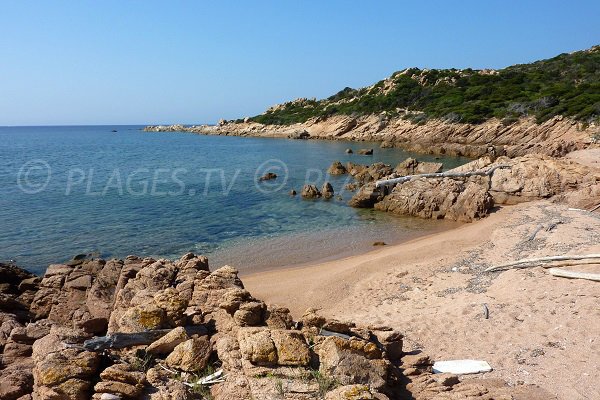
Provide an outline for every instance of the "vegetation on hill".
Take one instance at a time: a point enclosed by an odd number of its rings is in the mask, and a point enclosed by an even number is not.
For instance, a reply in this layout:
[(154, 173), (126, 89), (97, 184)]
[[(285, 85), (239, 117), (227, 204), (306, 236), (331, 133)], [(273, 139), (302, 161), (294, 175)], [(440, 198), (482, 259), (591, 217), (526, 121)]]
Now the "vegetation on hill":
[(425, 69), (411, 68), (395, 73), (389, 78), (369, 87), (358, 89), (346, 88), (331, 97), (320, 100), (300, 99), (270, 108), (266, 112), (250, 119), (265, 124), (289, 124), (306, 121), (310, 118), (335, 115), (361, 115), (386, 113), (389, 117), (400, 116), (420, 123), (432, 118), (444, 119), (451, 122), (480, 123), (494, 117), (502, 119), (507, 124), (525, 116), (535, 116), (540, 123), (556, 115), (566, 116), (587, 123), (598, 121), (600, 117), (600, 45), (588, 50), (559, 55), (553, 58), (532, 63), (512, 66), (497, 71), (491, 70)]

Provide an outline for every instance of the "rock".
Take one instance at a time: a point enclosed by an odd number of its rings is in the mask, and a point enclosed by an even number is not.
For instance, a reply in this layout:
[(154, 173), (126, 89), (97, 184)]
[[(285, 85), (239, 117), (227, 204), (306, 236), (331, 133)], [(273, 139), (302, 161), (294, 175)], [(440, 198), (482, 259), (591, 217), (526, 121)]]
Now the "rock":
[(232, 315), (238, 310), (243, 303), (252, 301), (254, 300), (251, 295), (247, 290), (238, 288), (233, 288), (225, 292), (220, 303), (219, 302), (219, 307), (223, 309)]
[(373, 155), (373, 149), (359, 149), (358, 154), (361, 155)]
[(100, 374), (100, 378), (105, 381), (113, 381), (127, 383), (133, 385), (142, 385), (146, 382), (146, 378), (145, 373), (135, 370), (131, 365), (127, 364), (115, 364), (103, 370)]
[(385, 246), (386, 244), (385, 242), (381, 241), (375, 241), (377, 242), (373, 242), (373, 246)]
[(33, 386), (33, 377), (30, 370), (10, 367), (0, 370), (0, 399), (13, 400), (20, 399), (32, 392)]
[(348, 172), (345, 166), (339, 161), (334, 161), (330, 167), (328, 168), (327, 173), (331, 175), (342, 175), (347, 173)]
[(374, 204), (375, 209), (390, 212), (397, 214), (417, 216), (422, 218), (458, 220), (468, 222), (484, 217), (492, 208), (494, 203), (485, 186), (480, 184), (475, 180), (462, 181), (445, 178), (443, 179), (416, 179), (396, 186), (389, 195)]
[(378, 162), (368, 166), (350, 163), (347, 164), (347, 168), (350, 174), (361, 184), (365, 184), (376, 181), (388, 176), (393, 173), (393, 169), (389, 165), (379, 162)]
[(227, 124), (227, 121), (224, 119), (219, 119), (218, 124), (219, 126), (223, 126)]
[(186, 319), (184, 313), (188, 305), (188, 301), (181, 296), (176, 288), (168, 288), (159, 292), (154, 295), (154, 304), (163, 310), (165, 315), (167, 324), (172, 327), (185, 325)]
[(273, 305), (269, 305), (265, 313), (265, 322), (269, 328), (274, 329), (290, 329), (293, 325), (293, 321), (288, 308)]
[(352, 192), (356, 191), (359, 187), (359, 184), (357, 183), (349, 183), (344, 186), (344, 190), (350, 191)]
[(296, 196), (297, 194), (297, 192), (293, 189), (291, 189), (289, 193), (290, 196)]
[(316, 309), (312, 308), (308, 308), (304, 313), (301, 318), (302, 325), (306, 327), (315, 327), (321, 329), (326, 322), (326, 319), (318, 314)]
[(145, 304), (147, 305), (133, 307), (126, 311), (119, 320), (120, 332), (127, 333), (142, 332), (140, 331), (160, 329), (166, 327), (166, 323), (167, 317), (164, 310), (152, 304)]
[(188, 372), (194, 372), (202, 370), (207, 366), (212, 350), (210, 342), (205, 335), (201, 337), (188, 340), (176, 346), (172, 353), (166, 358), (167, 365)]
[(263, 302), (251, 302), (243, 303), (239, 308), (233, 315), (235, 322), (240, 326), (253, 326), (261, 324), (263, 321), (263, 317), (265, 306)]
[(321, 364), (319, 369), (321, 373), (335, 379), (343, 385), (361, 384), (368, 385), (377, 390), (382, 388), (386, 383), (388, 375), (388, 367), (385, 361), (381, 357), (381, 353), (375, 344), (359, 339), (354, 339), (348, 340), (335, 336), (325, 337), (323, 342), (317, 346), (316, 351), (318, 353)]
[(86, 290), (92, 286), (92, 276), (87, 274), (86, 275), (82, 275), (66, 281), (64, 287), (66, 289), (77, 289)]
[(332, 186), (329, 182), (325, 182), (322, 187), (321, 190), (322, 195), (325, 199), (329, 199), (333, 197), (334, 195), (334, 190)]
[(238, 332), (238, 340), (242, 357), (247, 360), (256, 365), (273, 365), (277, 364), (277, 350), (268, 329), (260, 328), (240, 328)]
[(184, 327), (177, 327), (162, 337), (151, 344), (146, 348), (146, 352), (150, 354), (166, 354), (171, 352), (178, 345), (190, 339)]
[(381, 148), (393, 148), (394, 146), (394, 142), (385, 140), (381, 142), (380, 147)]
[(266, 174), (259, 178), (259, 181), (263, 181), (276, 179), (277, 178), (277, 174), (270, 172), (266, 173)]
[(94, 390), (98, 393), (106, 393), (116, 395), (122, 395), (128, 398), (135, 399), (139, 398), (142, 392), (143, 387), (138, 387), (126, 383), (113, 381), (101, 381), (94, 386)]
[(325, 395), (325, 400), (366, 400), (383, 399), (381, 396), (375, 397), (367, 385), (347, 385), (336, 388)]
[(293, 139), (309, 139), (311, 135), (305, 130), (300, 130), (302, 131), (297, 131), (289, 134), (288, 137), (288, 138)]
[(321, 192), (317, 189), (316, 185), (308, 184), (303, 186), (303, 188), (301, 192), (301, 196), (308, 199), (321, 197)]
[(335, 319), (331, 319), (326, 321), (322, 328), (329, 331), (345, 334), (351, 334), (351, 328), (355, 327), (355, 324), (350, 322), (343, 322)]
[(550, 197), (565, 192), (576, 189), (581, 185), (588, 183), (594, 183), (600, 179), (598, 172), (593, 172), (590, 168), (567, 159), (560, 159), (539, 155), (529, 155), (510, 160), (503, 157), (499, 158), (494, 164), (511, 164), (511, 169), (500, 169), (495, 171), (491, 179), (490, 192), (496, 204), (512, 204)]
[(41, 278), (39, 277), (30, 277), (32, 278), (27, 278), (22, 280), (19, 285), (18, 288), (20, 292), (23, 292), (29, 290), (37, 291), (41, 282)]
[(377, 203), (384, 199), (384, 197), (381, 189), (377, 188), (374, 183), (369, 183), (369, 184), (362, 186), (357, 193), (355, 193), (348, 203), (350, 206), (358, 208), (371, 208)]
[(309, 364), (311, 358), (308, 346), (303, 335), (299, 331), (283, 330), (271, 330), (270, 333), (277, 352), (277, 364), (285, 366), (305, 366)]
[(351, 148), (347, 148), (345, 151), (346, 154), (353, 154), (353, 150)]
[(387, 358), (392, 361), (400, 359), (403, 355), (403, 336), (400, 332), (392, 330), (373, 330), (372, 333), (376, 338), (379, 343), (380, 347), (384, 350)]
[(442, 172), (443, 167), (443, 163), (421, 162), (412, 158), (408, 158), (397, 165), (394, 170), (399, 176), (404, 176), (418, 174), (433, 173), (437, 173)]

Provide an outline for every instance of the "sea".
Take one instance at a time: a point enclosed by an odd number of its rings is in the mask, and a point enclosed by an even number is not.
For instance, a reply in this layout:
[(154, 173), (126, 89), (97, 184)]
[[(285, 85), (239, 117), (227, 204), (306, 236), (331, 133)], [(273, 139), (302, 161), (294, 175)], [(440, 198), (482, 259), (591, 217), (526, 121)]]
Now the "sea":
[[(231, 264), (243, 273), (294, 266), (343, 257), (373, 249), (373, 242), (398, 243), (454, 227), (455, 223), (397, 216), (372, 210), (350, 208), (347, 203), (354, 193), (343, 188), (354, 180), (348, 175), (328, 176), (326, 170), (334, 160), (367, 164), (380, 161), (394, 166), (408, 157), (440, 162), (448, 169), (469, 162), (466, 158), (423, 155), (392, 148), (379, 148), (378, 143), (202, 135), (178, 132), (143, 132), (143, 126), (118, 126), (0, 127), (0, 261), (14, 263), (40, 275), (49, 264), (64, 262), (81, 253), (106, 258), (122, 258), (130, 254), (175, 259), (188, 252), (207, 255), (212, 268)], [(299, 194), (305, 182), (321, 186), (326, 180), (332, 184), (336, 195), (331, 199), (304, 200)], [(360, 148), (374, 148), (373, 156), (356, 155)], [(276, 173), (277, 179), (261, 181), (260, 177), (269, 172)], [(289, 195), (294, 189), (299, 195)], [(354, 154), (345, 153), (349, 147)]]

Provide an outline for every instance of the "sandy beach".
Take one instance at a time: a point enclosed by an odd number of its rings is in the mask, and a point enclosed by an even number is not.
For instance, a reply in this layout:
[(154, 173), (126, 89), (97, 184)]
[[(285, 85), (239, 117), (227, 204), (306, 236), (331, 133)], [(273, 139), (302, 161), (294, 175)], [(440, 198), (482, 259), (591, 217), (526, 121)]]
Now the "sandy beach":
[[(577, 210), (545, 200), (503, 208), (483, 220), (405, 243), (334, 261), (243, 276), (247, 289), (266, 302), (287, 306), (297, 318), (309, 307), (319, 308), (325, 316), (377, 325), (388, 325), (405, 333), (405, 350), (421, 349), (435, 360), (463, 359), (467, 358), (487, 360), (494, 369), (486, 378), (501, 378), (516, 386), (526, 383), (536, 384), (560, 399), (599, 399), (600, 395), (596, 372), (600, 367), (600, 345), (597, 334), (600, 327), (600, 293), (597, 282), (552, 277), (541, 267), (493, 273), (482, 272), (485, 268), (526, 257), (596, 253), (600, 252), (600, 214)], [(600, 273), (600, 264), (566, 268)], [(531, 240), (531, 235), (540, 225), (544, 228)], [(484, 303), (489, 311), (489, 319), (484, 318)]]

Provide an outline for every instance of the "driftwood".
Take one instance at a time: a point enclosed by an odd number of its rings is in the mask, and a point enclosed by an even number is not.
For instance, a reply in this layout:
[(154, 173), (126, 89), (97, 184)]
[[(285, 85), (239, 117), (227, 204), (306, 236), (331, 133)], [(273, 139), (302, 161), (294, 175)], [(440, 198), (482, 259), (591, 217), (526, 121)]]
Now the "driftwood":
[(485, 319), (489, 319), (489, 309), (486, 303), (484, 303), (483, 306), (483, 315)]
[(593, 212), (599, 209), (600, 209), (600, 204), (597, 205), (590, 209), (590, 212)]
[(560, 269), (558, 268), (551, 268), (547, 271), (553, 276), (569, 278), (574, 279), (583, 279), (595, 281), (600, 281), (600, 274), (596, 273), (590, 273), (574, 271)]
[[(83, 348), (89, 351), (102, 351), (108, 349), (120, 349), (138, 345), (149, 345), (171, 331), (173, 329), (161, 329), (159, 330), (155, 330), (132, 333), (115, 333), (105, 336), (99, 337), (95, 337), (84, 342)], [(206, 327), (202, 325), (196, 326), (188, 326), (184, 328), (189, 336), (196, 334), (203, 335), (209, 333)]]
[(349, 339), (352, 337), (349, 335), (345, 334), (331, 331), (323, 329), (321, 329), (319, 333), (319, 335), (324, 336), (336, 336), (345, 339)]
[(511, 168), (511, 165), (504, 165), (495, 166), (485, 171), (471, 171), (458, 173), (449, 171), (440, 173), (430, 173), (410, 175), (389, 179), (378, 180), (375, 184), (377, 188), (384, 186), (397, 184), (404, 183), (413, 179), (426, 178), (464, 178), (474, 176), (490, 176), (498, 169)]
[[(490, 272), (508, 269), (528, 268), (536, 266), (542, 263), (546, 263), (554, 261), (565, 261), (578, 260), (595, 259), (599, 259), (600, 263), (600, 254), (591, 254), (587, 255), (576, 255), (554, 256), (534, 258), (527, 259), (523, 259), (513, 262), (487, 268), (484, 272)], [(528, 264), (535, 264), (533, 265), (526, 265)]]

